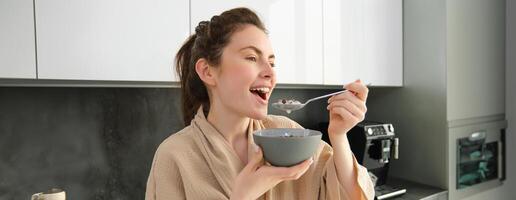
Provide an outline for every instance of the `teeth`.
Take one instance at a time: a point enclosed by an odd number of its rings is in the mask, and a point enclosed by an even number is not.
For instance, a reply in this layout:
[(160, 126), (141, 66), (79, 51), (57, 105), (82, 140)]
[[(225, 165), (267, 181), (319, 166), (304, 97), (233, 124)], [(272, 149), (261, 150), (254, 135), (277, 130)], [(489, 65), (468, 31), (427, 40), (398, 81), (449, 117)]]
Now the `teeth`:
[(257, 91), (263, 93), (268, 93), (270, 90), (270, 88), (265, 87), (261, 87), (259, 88), (252, 88), (251, 91)]

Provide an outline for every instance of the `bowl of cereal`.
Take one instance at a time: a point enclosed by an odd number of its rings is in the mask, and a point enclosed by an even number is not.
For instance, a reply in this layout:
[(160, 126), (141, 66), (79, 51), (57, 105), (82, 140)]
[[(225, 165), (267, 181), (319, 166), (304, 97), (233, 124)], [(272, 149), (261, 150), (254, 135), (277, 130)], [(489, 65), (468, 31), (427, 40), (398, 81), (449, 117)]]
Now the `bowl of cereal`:
[(292, 128), (276, 128), (272, 129), (266, 129), (258, 130), (253, 133), (253, 138), (256, 144), (261, 147), (265, 160), (274, 166), (287, 167), (295, 165), (300, 163), (314, 155), (320, 144), (322, 133), (318, 131), (308, 129)]

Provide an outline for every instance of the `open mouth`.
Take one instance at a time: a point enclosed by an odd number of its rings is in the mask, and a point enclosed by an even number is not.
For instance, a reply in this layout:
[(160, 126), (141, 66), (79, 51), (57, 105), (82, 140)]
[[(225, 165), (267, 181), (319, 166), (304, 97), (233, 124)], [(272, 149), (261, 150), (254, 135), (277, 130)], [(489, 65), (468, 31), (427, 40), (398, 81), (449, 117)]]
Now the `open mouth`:
[(263, 100), (266, 101), (267, 99), (267, 93), (271, 92), (270, 91), (270, 89), (266, 87), (260, 87), (258, 88), (252, 88), (251, 87), (250, 92), (259, 97)]

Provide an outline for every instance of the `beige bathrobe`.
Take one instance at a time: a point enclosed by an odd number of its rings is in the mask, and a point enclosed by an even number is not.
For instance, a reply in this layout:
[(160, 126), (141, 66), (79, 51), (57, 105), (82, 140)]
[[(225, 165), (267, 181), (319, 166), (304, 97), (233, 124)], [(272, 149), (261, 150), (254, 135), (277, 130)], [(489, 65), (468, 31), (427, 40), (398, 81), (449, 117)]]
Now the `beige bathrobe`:
[[(235, 178), (245, 166), (227, 141), (206, 119), (200, 108), (189, 126), (167, 138), (158, 148), (155, 154), (148, 180), (146, 192), (146, 200), (168, 200), (175, 199), (210, 200), (215, 199), (219, 200), (229, 199)], [(332, 148), (326, 143), (321, 141), (320, 146), (314, 156), (314, 162), (305, 174), (297, 180), (281, 182), (263, 195), (259, 199), (280, 200), (350, 199), (342, 186), (347, 183), (340, 183), (337, 177)], [(250, 120), (248, 131), (248, 145), (254, 144), (252, 133), (255, 130), (267, 128), (302, 128), (299, 124), (285, 117), (269, 115), (265, 120)], [(358, 164), (354, 158), (354, 164), (357, 174), (357, 181), (363, 193), (362, 199), (372, 200), (374, 196), (374, 189), (366, 168)], [(249, 145), (249, 156), (253, 153)]]

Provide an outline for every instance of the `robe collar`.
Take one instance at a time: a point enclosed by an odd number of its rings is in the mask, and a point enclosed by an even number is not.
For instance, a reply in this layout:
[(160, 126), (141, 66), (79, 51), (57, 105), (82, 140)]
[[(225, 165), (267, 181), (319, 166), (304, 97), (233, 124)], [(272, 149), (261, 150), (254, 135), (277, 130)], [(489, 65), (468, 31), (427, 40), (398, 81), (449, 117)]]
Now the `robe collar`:
[[(207, 164), (216, 179), (227, 196), (229, 198), (232, 192), (233, 182), (240, 171), (245, 167), (246, 163), (243, 163), (238, 156), (229, 143), (217, 129), (209, 122), (204, 114), (202, 105), (198, 110), (191, 124), (195, 130), (196, 144), (198, 145)], [(252, 135), (253, 132), (265, 128), (263, 124), (260, 120), (250, 119), (246, 134), (247, 134), (248, 156), (248, 160), (252, 160), (254, 145), (254, 141)]]

